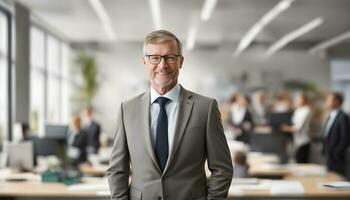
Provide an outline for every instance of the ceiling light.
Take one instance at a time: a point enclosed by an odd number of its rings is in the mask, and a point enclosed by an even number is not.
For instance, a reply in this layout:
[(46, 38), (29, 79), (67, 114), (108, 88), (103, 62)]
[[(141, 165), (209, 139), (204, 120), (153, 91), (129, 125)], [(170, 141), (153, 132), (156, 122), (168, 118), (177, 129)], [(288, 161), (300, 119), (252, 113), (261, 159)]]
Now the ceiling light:
[(188, 50), (192, 50), (194, 48), (196, 39), (197, 31), (197, 26), (193, 25), (192, 25), (189, 30), (188, 35), (186, 42), (186, 47)]
[(269, 56), (273, 54), (275, 52), (282, 48), (292, 41), (301, 36), (309, 32), (319, 26), (323, 23), (323, 19), (321, 18), (317, 18), (311, 21), (299, 28), (289, 33), (276, 42), (269, 48), (265, 54), (265, 56)]
[(280, 14), (288, 8), (289, 8), (291, 4), (294, 0), (282, 0), (267, 13), (255, 24), (252, 27), (243, 37), (239, 43), (239, 44), (237, 48), (234, 53), (234, 56), (237, 56), (247, 48), (252, 42), (257, 35), (261, 32), (263, 28)]
[(108, 36), (111, 40), (115, 40), (116, 39), (114, 30), (113, 29), (112, 24), (105, 9), (100, 0), (89, 0), (91, 4), (97, 15), (102, 23), (102, 25)]
[(150, 4), (152, 17), (154, 25), (154, 28), (157, 30), (162, 28), (161, 15), (160, 5), (160, 1), (158, 0), (149, 0)]
[(205, 21), (209, 20), (210, 17), (216, 5), (217, 1), (218, 0), (206, 0), (203, 5), (201, 12), (201, 20)]
[(309, 50), (309, 53), (315, 53), (320, 50), (325, 49), (329, 47), (333, 46), (341, 42), (350, 38), (350, 31), (348, 31), (338, 36), (332, 38), (321, 43), (316, 45)]

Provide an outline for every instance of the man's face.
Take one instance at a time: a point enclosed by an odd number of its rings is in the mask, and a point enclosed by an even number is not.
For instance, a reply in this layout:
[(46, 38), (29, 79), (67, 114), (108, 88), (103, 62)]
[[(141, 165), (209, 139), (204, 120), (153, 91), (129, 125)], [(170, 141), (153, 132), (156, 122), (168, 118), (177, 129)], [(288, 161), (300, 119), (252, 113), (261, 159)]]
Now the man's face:
[[(166, 87), (172, 88), (177, 82), (179, 73), (179, 69), (181, 68), (183, 61), (183, 57), (181, 56), (177, 57), (175, 63), (168, 63), (162, 58), (159, 64), (154, 64), (150, 63), (148, 57), (144, 56), (143, 59), (144, 64), (148, 70), (151, 79), (151, 83), (153, 87), (160, 88), (168, 88)], [(155, 44), (148, 44), (146, 47), (146, 55), (159, 55), (163, 56), (168, 55), (178, 55), (178, 49), (177, 45), (175, 41), (168, 41), (163, 43)]]
[(326, 100), (325, 104), (327, 109), (330, 110), (335, 109), (337, 106), (337, 102), (334, 96), (330, 94), (330, 96), (329, 94), (326, 98)]

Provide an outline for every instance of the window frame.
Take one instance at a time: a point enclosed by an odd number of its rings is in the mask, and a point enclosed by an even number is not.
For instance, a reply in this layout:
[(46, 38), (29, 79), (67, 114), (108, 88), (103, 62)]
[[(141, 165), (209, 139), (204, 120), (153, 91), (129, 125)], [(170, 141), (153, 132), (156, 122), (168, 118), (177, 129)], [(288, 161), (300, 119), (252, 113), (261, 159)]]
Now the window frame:
[(13, 27), (12, 23), (13, 23), (12, 19), (13, 19), (11, 12), (5, 8), (1, 5), (0, 6), (0, 12), (5, 16), (7, 23), (7, 55), (3, 56), (7, 58), (7, 121), (7, 139), (8, 141), (12, 141), (12, 132), (13, 132), (11, 124), (13, 124), (13, 103), (12, 78), (13, 80), (12, 73), (12, 66), (14, 62), (12, 60), (12, 55), (13, 51), (12, 46), (12, 37)]

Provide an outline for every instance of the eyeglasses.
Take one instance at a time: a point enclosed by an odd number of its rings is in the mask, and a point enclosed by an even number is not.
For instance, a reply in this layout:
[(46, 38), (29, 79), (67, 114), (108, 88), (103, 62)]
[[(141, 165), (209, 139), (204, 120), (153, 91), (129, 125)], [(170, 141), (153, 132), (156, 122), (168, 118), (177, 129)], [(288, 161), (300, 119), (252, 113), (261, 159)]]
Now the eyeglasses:
[(180, 55), (163, 55), (165, 56), (157, 55), (144, 55), (149, 58), (148, 59), (151, 64), (155, 64), (155, 65), (160, 63), (162, 59), (163, 58), (166, 63), (171, 64), (176, 63), (178, 57), (182, 56)]

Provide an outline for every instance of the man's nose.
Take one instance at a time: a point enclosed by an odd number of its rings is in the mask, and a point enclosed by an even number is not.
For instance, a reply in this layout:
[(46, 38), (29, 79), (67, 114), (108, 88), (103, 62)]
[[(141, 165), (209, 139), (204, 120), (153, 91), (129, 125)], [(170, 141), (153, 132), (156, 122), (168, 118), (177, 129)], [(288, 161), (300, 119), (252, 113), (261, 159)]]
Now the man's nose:
[(162, 57), (160, 63), (159, 62), (158, 67), (162, 68), (163, 69), (169, 66), (168, 65), (166, 62), (164, 57)]

